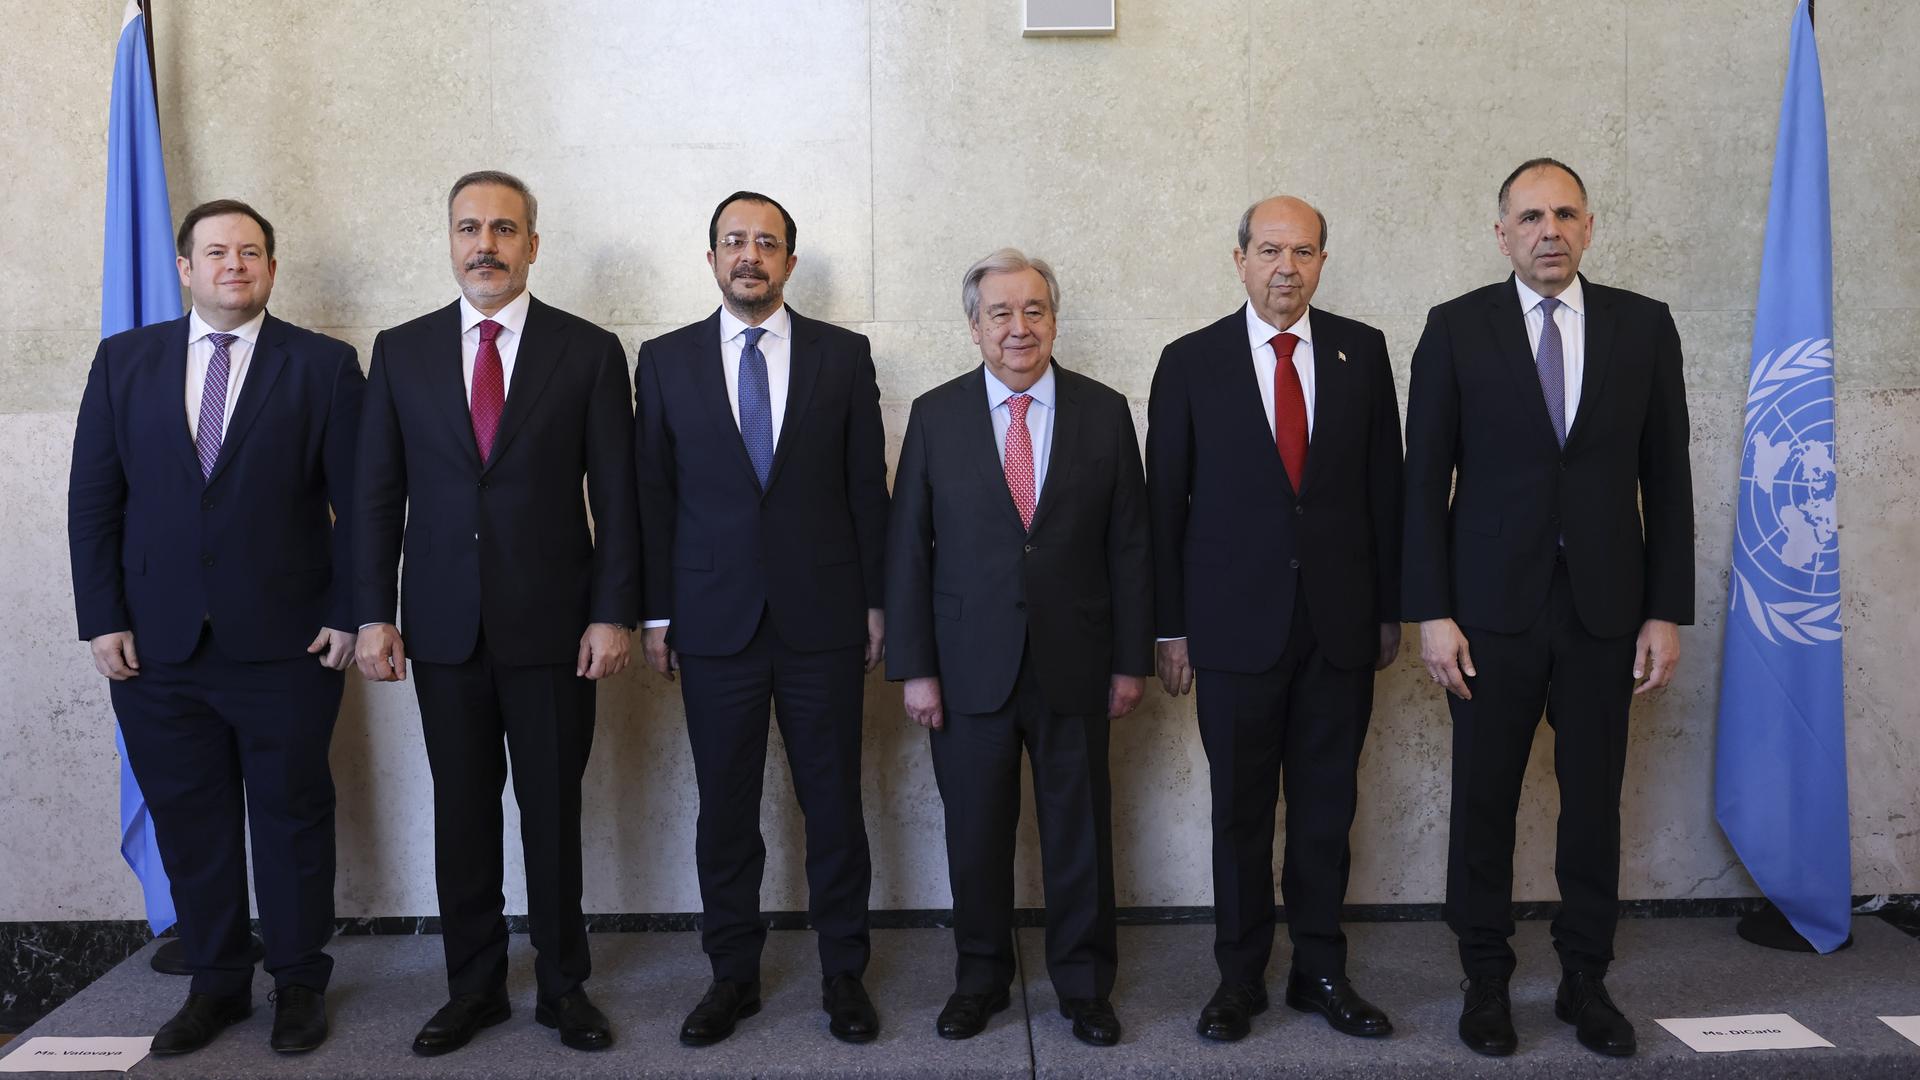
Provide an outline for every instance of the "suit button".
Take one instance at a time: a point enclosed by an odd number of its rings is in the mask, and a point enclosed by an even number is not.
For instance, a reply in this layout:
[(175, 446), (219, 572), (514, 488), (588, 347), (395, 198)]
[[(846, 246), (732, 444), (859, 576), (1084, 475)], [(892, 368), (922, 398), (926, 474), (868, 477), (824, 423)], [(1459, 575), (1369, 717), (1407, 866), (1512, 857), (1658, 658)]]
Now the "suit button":
[(477, 482), (477, 488), (483, 491), (488, 488), (488, 484), (486, 480), (482, 479)]
[(1022, 611), (1026, 610), (1026, 605), (1024, 601), (1016, 601), (1016, 610)]
[(201, 505), (203, 510), (211, 510), (214, 505), (214, 499), (210, 496), (205, 496), (202, 500)]
[(1023, 551), (1029, 553), (1033, 552), (1033, 545), (1029, 544), (1023, 545)]
[(1550, 516), (1550, 523), (1557, 525), (1560, 523), (1560, 517), (1557, 513)]
[(1300, 567), (1300, 563), (1297, 558), (1289, 559), (1289, 567), (1292, 569), (1297, 569)]
[(1304, 515), (1304, 506), (1300, 505), (1295, 505), (1294, 510), (1297, 516)]
[(215, 564), (215, 558), (213, 554), (209, 553), (203, 553), (201, 560), (204, 567), (213, 567)]

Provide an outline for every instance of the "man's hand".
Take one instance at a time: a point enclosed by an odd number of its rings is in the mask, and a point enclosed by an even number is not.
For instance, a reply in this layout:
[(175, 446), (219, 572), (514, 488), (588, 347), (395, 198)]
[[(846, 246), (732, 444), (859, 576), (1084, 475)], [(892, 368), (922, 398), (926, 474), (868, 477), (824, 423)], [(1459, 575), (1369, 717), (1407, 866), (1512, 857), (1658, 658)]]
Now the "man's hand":
[(139, 675), (139, 665), (132, 631), (121, 631), (94, 637), (89, 643), (93, 660), (99, 673), (114, 681), (122, 681)]
[(344, 670), (355, 657), (357, 633), (323, 627), (307, 650), (309, 654), (319, 654), (319, 661), (323, 666), (336, 671)]
[(1472, 694), (1465, 679), (1477, 675), (1470, 657), (1468, 642), (1456, 623), (1450, 617), (1420, 622), (1422, 660), (1432, 680), (1463, 700), (1471, 700)]
[(910, 719), (924, 727), (934, 730), (939, 730), (945, 725), (939, 677), (919, 677), (906, 680), (904, 691), (905, 706)]
[(374, 623), (363, 628), (357, 633), (356, 656), (358, 666), (365, 679), (377, 682), (405, 681), (406, 663), (404, 642), (396, 626), (390, 623)]
[(679, 666), (677, 654), (669, 648), (666, 642), (669, 626), (645, 628), (642, 634), (643, 653), (648, 666), (670, 681), (674, 680)]
[(885, 627), (884, 608), (869, 608), (867, 614), (868, 632), (865, 656), (865, 671), (870, 673), (876, 669), (885, 657)]
[(1666, 620), (1648, 619), (1643, 624), (1636, 642), (1633, 674), (1634, 680), (1646, 679), (1633, 692), (1635, 696), (1665, 687), (1670, 682), (1680, 656), (1678, 625)]
[(1166, 692), (1170, 695), (1183, 695), (1191, 691), (1194, 681), (1194, 674), (1189, 660), (1188, 643), (1185, 637), (1156, 643), (1156, 672)]
[(1376, 663), (1376, 671), (1383, 671), (1394, 663), (1400, 650), (1403, 630), (1398, 622), (1380, 623), (1380, 651)]
[(1109, 719), (1119, 719), (1131, 712), (1140, 702), (1144, 694), (1145, 677), (1114, 673), (1111, 677), (1108, 710)]
[(576, 676), (597, 680), (617, 674), (625, 669), (629, 661), (631, 630), (608, 623), (591, 623), (582, 637), (576, 664)]

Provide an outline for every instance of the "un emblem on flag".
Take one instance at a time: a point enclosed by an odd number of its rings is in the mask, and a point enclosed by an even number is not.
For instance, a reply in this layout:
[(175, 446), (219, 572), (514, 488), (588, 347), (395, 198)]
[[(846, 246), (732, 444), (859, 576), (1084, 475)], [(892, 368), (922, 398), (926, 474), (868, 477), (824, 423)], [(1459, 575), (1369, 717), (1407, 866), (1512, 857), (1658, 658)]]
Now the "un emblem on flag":
[(1838, 479), (1834, 463), (1832, 340), (1808, 338), (1767, 356), (1754, 369), (1749, 386), (1737, 511), (1733, 606), (1747, 615), (1760, 635), (1769, 642), (1815, 645), (1839, 640), (1839, 552), (1836, 501)]

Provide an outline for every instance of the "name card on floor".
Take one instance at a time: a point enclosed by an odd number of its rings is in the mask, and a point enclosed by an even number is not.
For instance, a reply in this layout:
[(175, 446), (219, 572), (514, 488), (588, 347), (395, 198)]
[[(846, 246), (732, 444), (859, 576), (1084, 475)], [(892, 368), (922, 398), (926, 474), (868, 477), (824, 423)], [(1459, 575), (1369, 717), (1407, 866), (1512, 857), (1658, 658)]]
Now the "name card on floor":
[(26, 1041), (0, 1059), (0, 1073), (127, 1071), (148, 1055), (152, 1036), (130, 1037), (58, 1037), (38, 1036)]
[(1920, 1016), (1884, 1016), (1879, 1018), (1902, 1036), (1916, 1044), (1920, 1044)]
[(1694, 1018), (1660, 1019), (1655, 1021), (1696, 1052), (1719, 1052), (1793, 1049), (1823, 1047), (1832, 1048), (1832, 1044), (1786, 1014), (1753, 1014), (1736, 1016)]

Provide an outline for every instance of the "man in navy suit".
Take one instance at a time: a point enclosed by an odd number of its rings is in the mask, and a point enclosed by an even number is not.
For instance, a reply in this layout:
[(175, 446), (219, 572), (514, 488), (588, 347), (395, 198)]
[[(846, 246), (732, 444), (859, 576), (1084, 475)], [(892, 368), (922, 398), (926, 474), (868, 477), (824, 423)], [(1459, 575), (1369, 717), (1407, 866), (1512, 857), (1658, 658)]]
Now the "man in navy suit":
[(461, 176), (448, 195), (450, 254), (461, 296), (452, 303), (376, 337), (358, 462), (355, 607), (360, 623), (358, 667), (372, 681), (403, 680), (411, 656), (434, 792), (436, 876), (450, 999), (421, 1029), (412, 1048), (427, 1057), (463, 1047), (480, 1028), (507, 1020), (507, 930), (502, 893), (502, 798), (510, 752), (522, 834), (537, 989), (535, 1018), (576, 1050), (611, 1046), (611, 1026), (582, 989), (591, 965), (581, 902), (580, 789), (595, 726), (595, 682), (625, 668), (637, 605), (637, 560), (629, 390), (623, 349), (614, 334), (532, 298), (525, 283), (539, 248), (536, 199), (520, 179), (499, 171)]
[(644, 550), (644, 647), (649, 665), (670, 679), (679, 670), (700, 799), (695, 848), (703, 902), (703, 946), (711, 961), (714, 981), (679, 1033), (688, 1046), (716, 1043), (759, 1008), (759, 965), (767, 931), (758, 906), (766, 849), (758, 826), (770, 707), (777, 713), (805, 823), (810, 916), (816, 930), (830, 1032), (848, 1042), (874, 1039), (879, 1022), (860, 980), (869, 957), (868, 904), (870, 861), (860, 799), (863, 676), (879, 662), (883, 644), (881, 564), (887, 513), (883, 432), (870, 345), (865, 337), (800, 315), (784, 305), (783, 288), (796, 263), (797, 226), (784, 208), (766, 195), (738, 191), (721, 202), (710, 221), (708, 260), (723, 297), (713, 316), (641, 345), (636, 376), (636, 445)]
[(190, 1053), (251, 1013), (252, 966), (244, 828), (252, 826), (255, 889), (276, 1011), (270, 1045), (282, 1053), (311, 1050), (328, 1034), (324, 998), (333, 962), (323, 949), (333, 930), (335, 796), (327, 752), (354, 643), (348, 564), (354, 448), (365, 384), (352, 347), (267, 315), (276, 266), (272, 225), (245, 203), (222, 199), (190, 210), (179, 229), (177, 266), (193, 305), (187, 317), (118, 334), (100, 343), (79, 410), (69, 494), (69, 533), (79, 630), (109, 686), (133, 770), (147, 801), (178, 914), (178, 932), (193, 976), (187, 1002), (152, 1040), (154, 1054)]
[(1356, 772), (1370, 716), (1374, 675), (1398, 654), (1401, 446), (1398, 408), (1384, 337), (1379, 330), (1310, 305), (1327, 256), (1325, 219), (1310, 204), (1282, 196), (1252, 205), (1242, 216), (1234, 258), (1249, 301), (1232, 315), (1167, 345), (1154, 376), (1146, 459), (1154, 525), (1159, 671), (1169, 693), (1184, 693), (1199, 681), (1198, 722), (1211, 774), (1216, 958), (1222, 981), (1198, 1018), (1198, 1034), (1220, 1041), (1242, 1039), (1269, 1002), (1264, 980), (1275, 937), (1273, 854), (1276, 803), (1285, 786), (1286, 824), (1282, 888), (1293, 949), (1285, 999), (1293, 1009), (1320, 1012), (1342, 1033), (1372, 1038), (1390, 1033), (1390, 1019), (1361, 996), (1346, 978), (1346, 941), (1339, 922), (1349, 868), (1348, 836), (1357, 805)]

